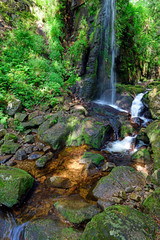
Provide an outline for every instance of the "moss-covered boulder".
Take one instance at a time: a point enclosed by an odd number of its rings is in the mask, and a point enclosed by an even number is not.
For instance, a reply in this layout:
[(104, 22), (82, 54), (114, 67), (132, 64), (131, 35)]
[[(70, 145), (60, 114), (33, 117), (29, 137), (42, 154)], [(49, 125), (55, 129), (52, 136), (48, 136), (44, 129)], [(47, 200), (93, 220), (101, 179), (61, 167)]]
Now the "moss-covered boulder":
[(133, 126), (129, 123), (131, 122), (124, 122), (121, 127), (121, 138), (124, 138), (132, 134), (134, 130)]
[(114, 207), (109, 207), (105, 209), (105, 211), (99, 214), (92, 218), (92, 219), (87, 225), (82, 236), (82, 240), (100, 240), (104, 239), (113, 240), (147, 240), (152, 239), (152, 240), (156, 239), (156, 232), (158, 229), (158, 227), (154, 220), (151, 217), (140, 212), (127, 206), (112, 206)]
[(150, 197), (146, 198), (143, 204), (143, 206), (144, 206), (148, 209), (150, 213), (157, 216), (158, 217), (160, 217), (160, 188), (156, 189), (151, 195), (148, 196)]
[(80, 231), (74, 230), (72, 227), (68, 228), (57, 219), (45, 219), (43, 220), (36, 220), (32, 222), (27, 223), (24, 234), (25, 240), (72, 240), (76, 240), (80, 239), (81, 233)]
[(84, 163), (90, 164), (88, 163), (92, 163), (98, 166), (103, 160), (104, 162), (104, 158), (101, 154), (89, 152), (85, 152), (80, 160), (80, 162), (86, 164)]
[(156, 170), (155, 170), (151, 177), (152, 184), (153, 183), (156, 185), (160, 186), (160, 168)]
[(27, 117), (27, 113), (16, 113), (14, 117), (15, 120), (19, 122), (23, 122)]
[(21, 199), (32, 186), (34, 181), (30, 174), (29, 174), (23, 170), (12, 167), (4, 166), (0, 166), (0, 203), (8, 207), (11, 207), (19, 202)]
[(93, 190), (93, 194), (98, 200), (98, 204), (103, 208), (105, 208), (111, 205), (115, 204), (114, 197), (119, 195), (119, 191), (124, 191), (126, 188), (140, 186), (138, 187), (142, 187), (144, 186), (146, 182), (145, 178), (141, 173), (137, 172), (134, 168), (130, 167), (121, 166), (119, 167), (115, 167), (108, 176), (101, 178), (98, 182), (96, 186)]
[(146, 144), (149, 144), (149, 139), (145, 131), (146, 129), (145, 128), (141, 128), (136, 138), (137, 141), (142, 141)]
[(51, 152), (49, 152), (47, 153), (41, 157), (36, 161), (36, 165), (38, 168), (42, 168), (45, 167), (46, 163), (52, 159), (53, 155), (53, 153)]
[(58, 212), (66, 219), (72, 223), (77, 224), (78, 224), (84, 221), (89, 220), (94, 216), (100, 212), (100, 208), (99, 210), (95, 205), (92, 205), (83, 200), (83, 199), (70, 198), (68, 199), (61, 200), (55, 203), (54, 205)]
[(27, 122), (23, 122), (22, 125), (24, 128), (31, 128), (40, 126), (45, 120), (44, 116), (42, 115), (38, 116), (37, 116), (33, 118)]
[(12, 141), (17, 142), (18, 138), (17, 135), (16, 135), (13, 133), (7, 133), (4, 138), (4, 141)]
[(156, 120), (151, 123), (150, 123), (146, 129), (146, 133), (148, 137), (151, 144), (152, 150), (153, 151), (154, 165), (155, 170), (159, 168), (160, 168), (160, 121), (158, 120)]
[(135, 163), (139, 163), (146, 164), (151, 162), (151, 158), (150, 154), (148, 150), (144, 148), (141, 149), (134, 153), (132, 157), (132, 161), (137, 162)]
[(149, 107), (151, 114), (154, 119), (160, 119), (160, 89), (156, 88), (153, 89), (153, 90), (149, 92), (148, 96), (149, 102)]
[(9, 102), (6, 110), (8, 115), (10, 116), (14, 116), (15, 113), (21, 110), (22, 106), (21, 101), (17, 99), (12, 100), (14, 101)]
[(0, 139), (4, 137), (5, 136), (7, 132), (5, 128), (4, 129), (4, 125), (0, 124)]
[(2, 144), (1, 149), (1, 153), (4, 154), (12, 154), (16, 153), (16, 152), (20, 147), (20, 145), (19, 144), (12, 141), (6, 141)]

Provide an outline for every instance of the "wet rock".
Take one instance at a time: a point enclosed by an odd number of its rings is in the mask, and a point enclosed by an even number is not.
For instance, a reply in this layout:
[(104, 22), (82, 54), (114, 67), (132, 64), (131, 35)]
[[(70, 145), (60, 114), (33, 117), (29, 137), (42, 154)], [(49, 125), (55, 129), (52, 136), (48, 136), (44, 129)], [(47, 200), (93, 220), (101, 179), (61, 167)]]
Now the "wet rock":
[(41, 142), (37, 142), (36, 144), (37, 145), (33, 147), (33, 151), (43, 151), (43, 149), (45, 145), (42, 143)]
[(142, 122), (142, 120), (138, 117), (135, 117), (131, 118), (131, 124), (135, 127), (133, 128), (137, 128), (141, 126)]
[(117, 166), (113, 163), (111, 162), (106, 162), (106, 164), (105, 162), (103, 166), (102, 164), (102, 170), (105, 171), (110, 171), (115, 167)]
[(149, 144), (149, 137), (148, 139), (147, 135), (145, 131), (145, 128), (141, 128), (136, 138), (136, 140), (141, 141), (143, 141), (145, 144)]
[(154, 119), (159, 119), (160, 115), (160, 93), (158, 88), (154, 88), (153, 90), (149, 92), (148, 96), (149, 102), (149, 107), (151, 114)]
[(11, 166), (11, 167), (16, 165), (17, 164), (11, 157), (11, 159), (4, 163), (3, 165), (7, 166)]
[(155, 121), (149, 124), (147, 128), (146, 129), (146, 133), (150, 141), (153, 152), (154, 164), (154, 168), (155, 170), (159, 168), (160, 168), (160, 121), (158, 120)]
[(2, 144), (1, 149), (1, 153), (4, 154), (12, 154), (16, 153), (16, 152), (20, 147), (21, 146), (17, 143), (15, 143), (11, 141), (6, 141)]
[(22, 125), (24, 128), (32, 128), (37, 127), (42, 124), (45, 120), (44, 116), (42, 115), (40, 116), (38, 116), (33, 118), (27, 122), (23, 122)]
[(17, 142), (18, 138), (15, 134), (11, 133), (7, 133), (4, 138), (4, 141), (12, 141)]
[(20, 160), (21, 161), (27, 159), (27, 155), (25, 151), (23, 150), (25, 149), (19, 149), (16, 153), (14, 157), (15, 160)]
[(36, 165), (38, 168), (42, 168), (45, 167), (46, 163), (52, 159), (53, 157), (53, 153), (51, 152), (49, 152), (47, 153), (41, 157), (36, 161)]
[(1, 184), (0, 193), (0, 203), (8, 207), (11, 207), (16, 204), (21, 200), (21, 198), (26, 192), (28, 190), (32, 187), (34, 180), (31, 176), (31, 175), (26, 172), (23, 170), (12, 167), (4, 166), (0, 166), (0, 180)]
[(151, 179), (152, 177), (152, 182), (157, 185), (160, 185), (160, 169), (158, 169), (154, 171), (154, 174), (153, 172)]
[(27, 135), (25, 138), (24, 143), (34, 143), (34, 139), (33, 135)]
[(95, 205), (92, 205), (88, 203), (82, 199), (78, 199), (71, 198), (67, 199), (61, 200), (55, 203), (54, 205), (57, 211), (66, 219), (72, 223), (78, 224), (86, 220), (88, 220), (92, 218), (92, 217), (100, 212), (100, 208), (99, 210)]
[(124, 200), (128, 199), (127, 198), (127, 195), (125, 191), (119, 191), (118, 194), (118, 196)]
[(152, 162), (150, 154), (147, 149), (143, 148), (139, 150), (133, 154), (132, 159), (133, 162), (145, 164), (149, 163), (153, 163)]
[(69, 239), (76, 240), (80, 239), (81, 233), (81, 232), (70, 227), (71, 228), (68, 228), (62, 223), (57, 219), (43, 219), (41, 220), (37, 220), (30, 222), (28, 222), (25, 228), (25, 235), (24, 233), (25, 240), (51, 240), (53, 239), (58, 240), (62, 240), (66, 239), (71, 240)]
[(0, 164), (2, 164), (9, 160), (13, 155), (7, 155), (3, 156), (0, 156)]
[(132, 98), (132, 97), (124, 95), (118, 95), (120, 96), (117, 95), (118, 100), (117, 98), (116, 103), (116, 105), (121, 108), (127, 111), (130, 111), (133, 99)]
[(27, 114), (25, 113), (16, 113), (14, 117), (14, 119), (18, 121), (18, 122), (22, 122), (27, 118)]
[(104, 208), (110, 204), (110, 203), (113, 204), (112, 197), (117, 196), (119, 191), (126, 191), (124, 190), (128, 187), (137, 186), (144, 186), (146, 182), (145, 178), (141, 173), (137, 172), (134, 168), (122, 166), (121, 166), (113, 169), (109, 175), (100, 179), (96, 186), (93, 190), (93, 194), (97, 199), (98, 197), (98, 204), (103, 208)]
[(38, 152), (35, 152), (31, 153), (28, 157), (29, 160), (35, 160), (41, 157), (44, 153)]
[(132, 192), (130, 196), (130, 200), (131, 199), (137, 202), (141, 201), (141, 196), (139, 194)]
[(133, 126), (129, 123), (131, 122), (126, 121), (122, 123), (121, 130), (121, 138), (124, 138), (128, 136), (132, 135), (132, 134), (134, 130)]
[(81, 239), (83, 240), (87, 240), (108, 239), (121, 240), (119, 239), (137, 240), (144, 239), (142, 240), (155, 239), (156, 237), (156, 232), (158, 228), (158, 227), (155, 221), (149, 216), (142, 213), (141, 212), (127, 206), (113, 206), (106, 208), (105, 211), (93, 217), (92, 219), (87, 225), (85, 229)]
[(48, 145), (43, 147), (43, 152), (49, 152), (47, 151), (51, 150), (51, 146)]
[(85, 152), (80, 160), (80, 162), (85, 164), (88, 163), (86, 164), (91, 163), (92, 163), (96, 165), (97, 167), (103, 160), (104, 162), (104, 157), (102, 155), (95, 153), (89, 152)]
[(116, 204), (121, 204), (123, 202), (122, 198), (114, 197), (112, 197), (112, 201)]
[(152, 194), (147, 197), (144, 202), (143, 205), (144, 206), (148, 209), (150, 213), (157, 216), (158, 217), (160, 217), (160, 188), (157, 188)]
[(50, 178), (51, 185), (56, 188), (65, 188), (63, 189), (67, 188), (70, 188), (72, 185), (71, 181), (67, 178), (62, 177), (58, 176), (54, 176)]
[(21, 102), (20, 100), (16, 99), (8, 103), (8, 105), (6, 111), (9, 116), (14, 116), (15, 113), (21, 110), (22, 107)]

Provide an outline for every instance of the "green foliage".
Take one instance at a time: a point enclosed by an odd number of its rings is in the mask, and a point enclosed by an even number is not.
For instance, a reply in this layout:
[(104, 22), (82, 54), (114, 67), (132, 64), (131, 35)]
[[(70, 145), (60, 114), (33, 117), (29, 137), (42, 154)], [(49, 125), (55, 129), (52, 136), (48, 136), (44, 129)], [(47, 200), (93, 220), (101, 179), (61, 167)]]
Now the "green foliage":
[(90, 16), (96, 15), (95, 14), (96, 12), (98, 7), (100, 6), (100, 1), (98, 0), (93, 0), (95, 1), (91, 0), (87, 0), (85, 3), (85, 4), (87, 7), (89, 11)]
[(4, 114), (2, 110), (0, 110), (0, 124), (3, 124), (6, 129), (7, 127), (7, 122), (8, 116)]

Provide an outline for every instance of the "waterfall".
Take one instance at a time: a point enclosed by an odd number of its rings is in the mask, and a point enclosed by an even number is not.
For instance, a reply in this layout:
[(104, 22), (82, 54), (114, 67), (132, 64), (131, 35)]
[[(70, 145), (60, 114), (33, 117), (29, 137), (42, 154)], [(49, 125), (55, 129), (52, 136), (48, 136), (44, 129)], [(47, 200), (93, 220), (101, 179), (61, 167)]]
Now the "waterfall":
[(105, 0), (104, 6), (103, 19), (104, 17), (103, 24), (103, 29), (101, 39), (101, 51), (99, 59), (98, 78), (99, 83), (98, 84), (98, 96), (99, 100), (105, 104), (112, 104), (112, 106), (115, 102), (116, 88), (116, 83), (115, 62), (116, 53), (115, 38), (115, 31), (114, 27), (115, 17), (115, 0)]

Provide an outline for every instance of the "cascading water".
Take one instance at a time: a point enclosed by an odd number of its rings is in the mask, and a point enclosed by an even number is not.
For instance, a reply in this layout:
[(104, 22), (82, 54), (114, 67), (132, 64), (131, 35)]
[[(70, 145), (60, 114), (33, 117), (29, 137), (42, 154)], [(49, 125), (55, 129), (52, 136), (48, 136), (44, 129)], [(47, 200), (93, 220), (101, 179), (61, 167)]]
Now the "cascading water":
[(115, 16), (115, 0), (105, 0), (104, 9), (104, 19), (102, 35), (101, 40), (101, 55), (99, 58), (99, 62), (98, 77), (99, 85), (98, 87), (99, 91), (98, 95), (99, 99), (99, 102), (106, 104), (111, 104), (112, 106), (115, 102), (116, 88), (116, 83), (115, 62), (116, 51), (115, 40), (115, 32), (114, 28)]

